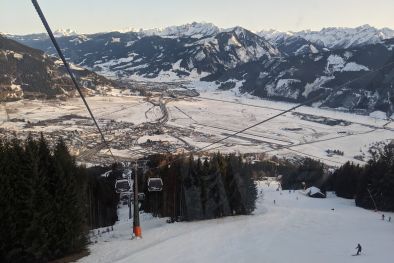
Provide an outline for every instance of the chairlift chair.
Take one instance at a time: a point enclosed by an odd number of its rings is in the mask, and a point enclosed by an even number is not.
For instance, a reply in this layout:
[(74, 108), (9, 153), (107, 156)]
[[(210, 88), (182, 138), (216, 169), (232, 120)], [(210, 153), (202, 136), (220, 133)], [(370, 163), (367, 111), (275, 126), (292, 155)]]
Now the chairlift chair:
[(119, 179), (121, 180), (116, 180), (115, 185), (115, 189), (116, 193), (130, 192), (131, 190), (131, 186), (128, 180), (126, 179)]
[(148, 178), (148, 183), (147, 181), (148, 186), (148, 190), (149, 192), (153, 192), (162, 191), (163, 186), (163, 182), (161, 178)]
[(132, 192), (121, 192), (120, 195), (120, 201), (128, 201), (130, 199), (130, 195), (132, 195)]

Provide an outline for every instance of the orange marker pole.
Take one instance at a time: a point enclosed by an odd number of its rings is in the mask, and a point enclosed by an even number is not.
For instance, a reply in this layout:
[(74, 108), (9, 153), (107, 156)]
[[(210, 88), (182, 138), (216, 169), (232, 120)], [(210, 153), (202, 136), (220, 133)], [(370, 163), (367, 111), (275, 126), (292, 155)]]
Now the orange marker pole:
[(135, 236), (135, 237), (140, 238), (142, 237), (142, 231), (140, 225), (139, 213), (139, 209), (138, 202), (139, 204), (138, 193), (138, 184), (137, 163), (136, 166), (134, 170), (135, 171), (134, 176), (134, 207), (133, 226), (133, 232)]

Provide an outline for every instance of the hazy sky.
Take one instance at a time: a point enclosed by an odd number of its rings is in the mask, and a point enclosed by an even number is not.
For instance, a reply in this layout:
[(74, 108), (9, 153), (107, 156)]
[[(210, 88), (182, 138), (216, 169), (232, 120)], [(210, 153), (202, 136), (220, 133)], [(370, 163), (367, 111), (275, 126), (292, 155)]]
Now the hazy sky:
[[(54, 29), (63, 28), (70, 28), (82, 33), (87, 33), (107, 31), (132, 27), (137, 28), (152, 28), (189, 23), (194, 21), (201, 22), (211, 22), (220, 27), (226, 28), (239, 25), (251, 30), (274, 29), (284, 31), (291, 30), (296, 31), (306, 29), (318, 30), (324, 27), (335, 26), (355, 27), (366, 23), (379, 28), (384, 27), (394, 28), (394, 0), (237, 0), (100, 0), (38, 0), (53, 30)], [(0, 32), (23, 34), (30, 33), (43, 32), (44, 30), (30, 0), (0, 0)]]

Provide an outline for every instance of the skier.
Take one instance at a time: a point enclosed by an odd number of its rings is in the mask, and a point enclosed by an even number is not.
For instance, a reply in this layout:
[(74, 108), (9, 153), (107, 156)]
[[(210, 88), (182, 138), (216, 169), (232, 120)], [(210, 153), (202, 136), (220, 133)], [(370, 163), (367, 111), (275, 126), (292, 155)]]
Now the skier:
[(389, 216), (388, 221), (391, 222), (391, 216)]
[(362, 248), (360, 244), (358, 242), (357, 248), (356, 246), (357, 251), (356, 255), (360, 255), (360, 254), (362, 250)]
[(276, 204), (276, 200), (273, 201), (274, 205)]
[(386, 219), (385, 218), (385, 215), (383, 213), (382, 215), (382, 220)]

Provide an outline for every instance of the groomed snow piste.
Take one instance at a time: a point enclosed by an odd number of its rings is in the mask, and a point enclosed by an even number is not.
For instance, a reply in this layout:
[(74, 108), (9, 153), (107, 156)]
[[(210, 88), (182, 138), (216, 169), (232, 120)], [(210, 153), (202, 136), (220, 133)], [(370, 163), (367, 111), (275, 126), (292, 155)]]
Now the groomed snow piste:
[[(362, 209), (355, 206), (354, 201), (335, 197), (331, 192), (326, 199), (315, 199), (305, 196), (300, 192), (276, 191), (277, 186), (272, 182), (269, 188), (262, 181), (258, 191), (263, 190), (263, 195), (260, 195), (254, 215), (231, 217), (204, 221), (167, 224), (164, 219), (153, 218), (149, 215), (141, 214), (143, 239), (131, 240), (131, 222), (127, 218), (127, 206), (122, 207), (119, 211), (120, 220), (114, 227), (114, 232), (105, 233), (97, 238), (97, 242), (89, 247), (91, 254), (78, 262), (84, 263), (92, 262), (97, 263), (114, 262), (118, 263), (145, 262), (199, 262), (262, 262), (275, 263), (300, 262), (304, 263), (361, 262), (389, 262), (394, 244), (394, 221), (390, 222), (381, 220), (381, 213)], [(352, 256), (355, 252), (357, 243), (362, 244), (363, 250), (361, 256)], [(394, 213), (386, 213), (386, 218), (393, 217)]]

